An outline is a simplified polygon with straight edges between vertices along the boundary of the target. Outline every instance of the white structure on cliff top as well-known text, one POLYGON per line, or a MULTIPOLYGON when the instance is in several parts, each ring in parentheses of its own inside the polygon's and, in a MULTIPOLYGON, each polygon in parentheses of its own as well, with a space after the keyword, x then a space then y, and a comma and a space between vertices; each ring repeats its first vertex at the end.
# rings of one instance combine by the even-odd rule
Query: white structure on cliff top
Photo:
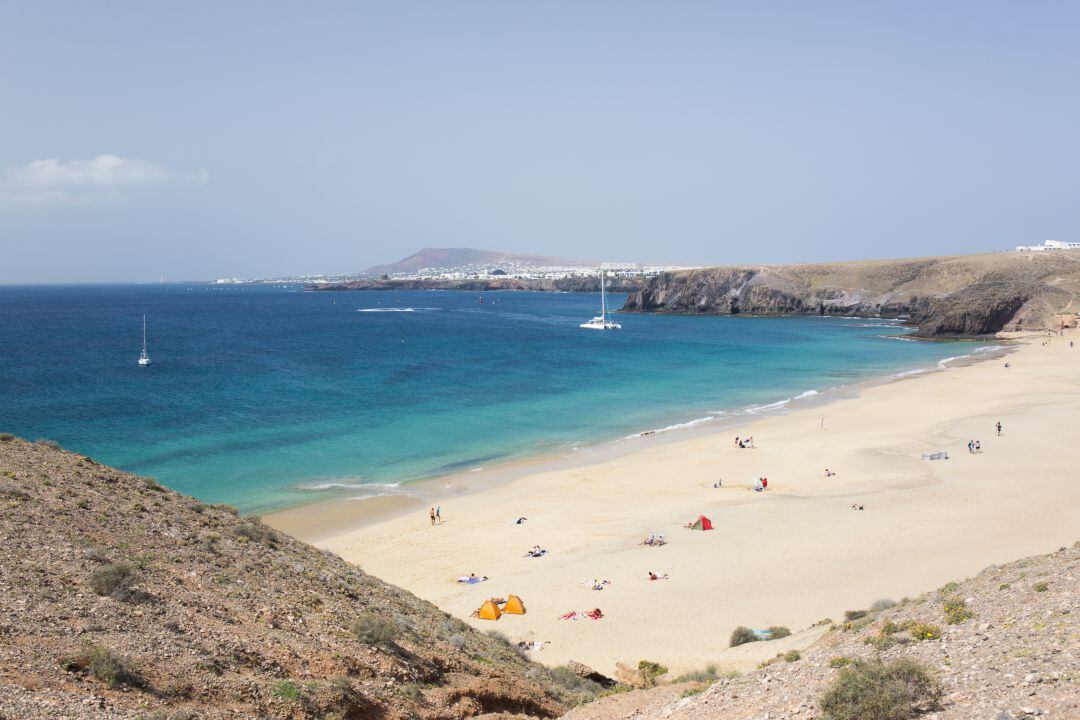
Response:
POLYGON ((1080 249, 1080 242, 1068 242, 1056 240, 1046 240, 1043 245, 1029 246, 1016 246, 1016 252, 1035 252, 1066 249, 1080 249))

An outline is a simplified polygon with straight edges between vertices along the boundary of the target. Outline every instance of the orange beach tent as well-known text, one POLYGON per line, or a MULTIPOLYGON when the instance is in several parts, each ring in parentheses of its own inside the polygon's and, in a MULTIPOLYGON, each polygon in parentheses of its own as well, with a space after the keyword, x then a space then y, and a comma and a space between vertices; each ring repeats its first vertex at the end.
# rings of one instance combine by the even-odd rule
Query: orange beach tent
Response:
POLYGON ((706 530, 713 530, 713 525, 710 519, 703 515, 700 515, 696 522, 692 525, 692 529, 705 531, 706 530))
POLYGON ((490 600, 484 602, 476 614, 476 617, 480 619, 494 620, 498 620, 502 613, 496 603, 490 600))
POLYGON ((520 597, 516 595, 509 595, 509 596, 502 610, 502 613, 523 615, 526 611, 523 603, 520 597))

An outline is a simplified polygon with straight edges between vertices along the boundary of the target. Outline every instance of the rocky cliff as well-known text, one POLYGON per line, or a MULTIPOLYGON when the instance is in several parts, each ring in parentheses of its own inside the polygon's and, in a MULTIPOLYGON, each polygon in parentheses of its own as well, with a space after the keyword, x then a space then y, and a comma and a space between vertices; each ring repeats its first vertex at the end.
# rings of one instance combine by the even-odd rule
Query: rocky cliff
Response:
POLYGON ((548 670, 523 659, 503 637, 478 633, 429 604, 342 561, 225 507, 209 506, 154 483, 50 446, 0 435, 0 680, 0 719, 131 718, 166 720, 226 718, 455 719, 499 711, 547 718, 561 713, 570 697, 548 670))
POLYGON ((1080 251, 1036 253, 1012 253, 810 265, 722 267, 659 274, 629 296, 622 310, 630 312, 639 311, 747 315, 829 315, 902 317, 917 325, 922 336, 983 335, 1005 330, 1058 328, 1062 315, 1080 312, 1080 251))

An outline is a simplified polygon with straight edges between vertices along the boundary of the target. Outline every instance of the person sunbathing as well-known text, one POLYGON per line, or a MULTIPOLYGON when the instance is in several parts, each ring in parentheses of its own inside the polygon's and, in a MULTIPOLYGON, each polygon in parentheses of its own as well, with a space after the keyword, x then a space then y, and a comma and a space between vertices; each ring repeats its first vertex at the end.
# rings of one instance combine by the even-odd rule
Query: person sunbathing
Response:
POLYGON ((486 581, 489 579, 487 576, 477 577, 474 572, 469 574, 470 575, 459 577, 456 581, 460 583, 471 584, 475 584, 486 581))
POLYGON ((523 524, 527 521, 527 518, 522 516, 522 517, 517 518, 516 522, 514 523, 518 525, 523 524))
POLYGON ((668 574, 666 573, 659 575, 655 572, 649 571, 648 574, 648 579, 651 581, 668 579, 668 574))
POLYGON ((603 614, 599 608, 595 608, 587 612, 583 613, 586 618, 597 620, 603 618, 603 614))

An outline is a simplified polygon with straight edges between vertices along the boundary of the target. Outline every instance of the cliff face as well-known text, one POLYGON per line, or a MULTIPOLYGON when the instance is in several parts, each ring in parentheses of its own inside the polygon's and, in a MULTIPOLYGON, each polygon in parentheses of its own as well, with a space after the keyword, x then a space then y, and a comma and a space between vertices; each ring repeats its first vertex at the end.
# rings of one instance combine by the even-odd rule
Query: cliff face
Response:
POLYGON ((555 684, 549 671, 522 658, 506 641, 476 632, 427 603, 340 560, 223 507, 208 506, 140 478, 45 445, 0 435, 0 648, 0 718, 272 718, 457 719, 485 713, 506 712, 548 717, 561 713, 569 696, 555 684))
POLYGON ((1080 252, 1064 251, 1041 253, 1010 253, 887 261, 867 261, 831 264, 713 268, 657 275, 629 296, 622 310, 632 311, 765 315, 827 315, 903 317, 918 325, 920 335, 933 336, 990 334, 1006 329, 1058 328, 1061 315, 1080 311, 1080 252))

